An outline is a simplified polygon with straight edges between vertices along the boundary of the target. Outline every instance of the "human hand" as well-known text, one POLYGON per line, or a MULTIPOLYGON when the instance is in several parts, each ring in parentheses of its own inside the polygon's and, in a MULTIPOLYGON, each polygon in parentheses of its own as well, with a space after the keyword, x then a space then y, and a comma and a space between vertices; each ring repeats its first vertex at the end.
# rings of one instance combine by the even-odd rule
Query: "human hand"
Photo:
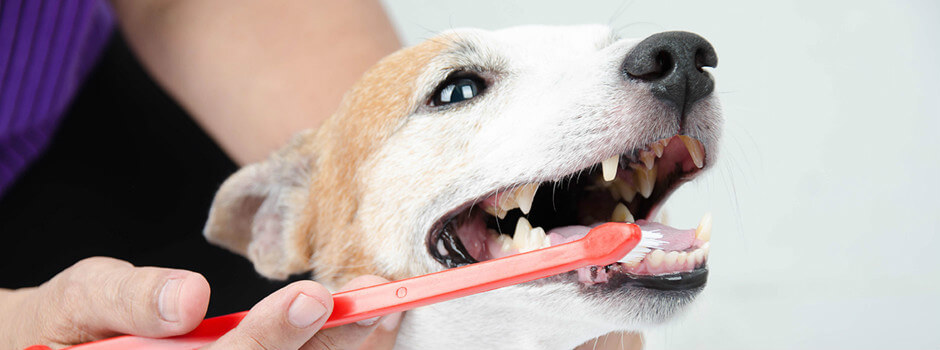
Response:
MULTIPOLYGON (((205 315, 209 297, 209 285, 201 275, 189 271, 149 267, 135 267, 126 262, 109 258, 96 257, 83 260, 63 271, 41 286, 10 291, 0 289, 0 348, 20 349, 37 344, 61 347, 126 334, 150 337, 166 337, 184 334, 196 327, 205 315)), ((313 281, 299 281, 285 287, 257 303, 239 325, 207 349, 352 349, 365 344, 379 348, 392 348, 401 314, 385 316, 380 322, 352 324, 317 332, 332 310, 332 299, 328 290, 313 281)), ((344 289, 352 289, 385 282, 377 276, 364 276, 351 281, 344 289)))

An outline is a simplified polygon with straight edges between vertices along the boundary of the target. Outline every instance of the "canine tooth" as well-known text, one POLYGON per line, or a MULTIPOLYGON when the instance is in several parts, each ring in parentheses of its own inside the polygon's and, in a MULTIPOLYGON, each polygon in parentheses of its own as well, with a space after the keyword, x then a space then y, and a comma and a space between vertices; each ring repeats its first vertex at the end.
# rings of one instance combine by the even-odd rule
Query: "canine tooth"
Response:
POLYGON ((524 237, 522 236, 527 236, 532 229, 532 227, 528 220, 524 217, 520 217, 517 222, 513 236, 517 238, 524 237))
POLYGON ((651 144, 650 147, 653 152, 657 158, 662 157, 664 150, 665 146, 660 142, 662 141, 658 141, 651 144))
POLYGON ((676 251, 671 251, 668 253, 666 253, 663 259, 663 263, 666 267, 671 266, 675 265, 678 259, 679 253, 676 251))
POLYGON ((643 162, 647 169, 652 169, 655 163, 655 158, 656 158, 654 153, 647 151, 641 151, 640 154, 640 160, 643 162))
POLYGON ((645 259, 650 267, 655 268, 662 264, 664 256, 665 256, 665 252, 659 249, 655 249, 645 259))
POLYGON ((701 249, 703 253, 703 257, 707 257, 709 253, 710 249, 710 242, 706 242, 706 243, 702 245, 701 249))
POLYGON ((611 221, 616 222, 635 222, 634 218, 627 207, 622 203, 618 203, 613 210, 611 217, 611 221))
POLYGON ((625 201, 629 202, 633 200, 637 192, 635 188, 631 185, 619 179, 615 179, 613 183, 616 188, 618 192, 620 197, 625 201))
POLYGON ((689 153, 696 167, 703 168, 705 155, 700 147, 701 143, 697 140, 685 135, 680 135, 679 137, 683 142, 689 153))
POLYGON ((712 217, 711 213, 707 213, 701 218, 696 230, 696 239, 707 242, 710 241, 711 232, 712 228, 712 217))
POLYGON ((446 256, 449 254, 448 253, 444 245, 443 240, 438 240, 437 243, 437 247, 438 253, 442 256, 446 256))
POLYGON ((539 184, 537 183, 533 183, 521 186, 516 192, 516 201, 520 209, 524 214, 528 214, 531 209, 535 194, 538 188, 539 184))
POLYGON ((603 176, 605 181, 612 181, 616 176, 620 156, 616 155, 605 160, 602 163, 603 176))
POLYGON ((634 182, 637 186, 638 193, 645 198, 649 198, 653 190, 655 184, 656 178, 656 167, 654 164, 654 167, 650 169, 642 169, 644 168, 635 169, 634 174, 634 182))

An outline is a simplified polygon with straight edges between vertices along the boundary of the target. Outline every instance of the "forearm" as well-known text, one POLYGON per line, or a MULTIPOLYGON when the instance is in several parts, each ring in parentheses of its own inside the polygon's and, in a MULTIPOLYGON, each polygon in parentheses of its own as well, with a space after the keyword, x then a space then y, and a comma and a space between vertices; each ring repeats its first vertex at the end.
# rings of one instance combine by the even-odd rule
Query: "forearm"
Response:
POLYGON ((179 102, 234 160, 241 164, 257 161, 284 143, 296 131, 317 126, 336 109, 343 94, 369 66, 401 45, 379 1, 284 1, 216 0, 181 1, 163 0, 112 0, 123 31, 143 63, 158 82, 179 102))

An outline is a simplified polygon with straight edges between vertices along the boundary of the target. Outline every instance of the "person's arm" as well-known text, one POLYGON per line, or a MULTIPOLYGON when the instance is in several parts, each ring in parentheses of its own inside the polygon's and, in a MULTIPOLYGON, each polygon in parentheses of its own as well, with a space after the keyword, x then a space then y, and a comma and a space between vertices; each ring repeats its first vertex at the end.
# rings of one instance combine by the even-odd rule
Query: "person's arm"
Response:
POLYGON ((300 130, 317 126, 337 108, 342 96, 368 67, 400 47, 400 41, 378 0, 344 1, 320 0, 288 1, 218 0, 183 1, 177 0, 112 0, 122 29, 135 52, 155 79, 179 102, 235 161, 242 165, 262 159, 286 142, 291 135, 300 130))

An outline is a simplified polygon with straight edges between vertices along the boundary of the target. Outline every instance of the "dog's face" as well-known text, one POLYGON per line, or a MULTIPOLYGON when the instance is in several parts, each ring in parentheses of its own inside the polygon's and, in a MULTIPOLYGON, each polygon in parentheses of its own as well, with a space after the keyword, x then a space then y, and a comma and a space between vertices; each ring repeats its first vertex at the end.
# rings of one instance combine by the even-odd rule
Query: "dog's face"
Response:
POLYGON ((427 342, 419 328, 430 328, 439 334, 459 333, 471 326, 483 333, 512 335, 511 328, 534 334, 531 339, 554 339, 551 346, 570 347, 609 330, 634 330, 669 318, 692 300, 705 284, 710 217, 696 230, 680 230, 653 222, 663 202, 674 189, 714 163, 721 124, 712 78, 703 68, 717 64, 713 49, 702 38, 688 33, 663 33, 645 39, 621 40, 602 26, 576 27, 519 27, 499 31, 455 30, 389 56, 371 69, 346 97, 340 110, 317 131, 304 132, 266 162, 248 166, 226 182, 216 198, 205 233, 210 240, 252 258, 259 272, 274 278, 311 270, 320 281, 335 286, 366 272, 399 279, 569 241, 584 235, 595 224, 608 221, 635 221, 645 229, 661 231, 667 244, 638 263, 589 268, 430 307, 407 317, 402 342, 427 342), (525 321, 535 315, 544 320, 535 325, 525 321))

